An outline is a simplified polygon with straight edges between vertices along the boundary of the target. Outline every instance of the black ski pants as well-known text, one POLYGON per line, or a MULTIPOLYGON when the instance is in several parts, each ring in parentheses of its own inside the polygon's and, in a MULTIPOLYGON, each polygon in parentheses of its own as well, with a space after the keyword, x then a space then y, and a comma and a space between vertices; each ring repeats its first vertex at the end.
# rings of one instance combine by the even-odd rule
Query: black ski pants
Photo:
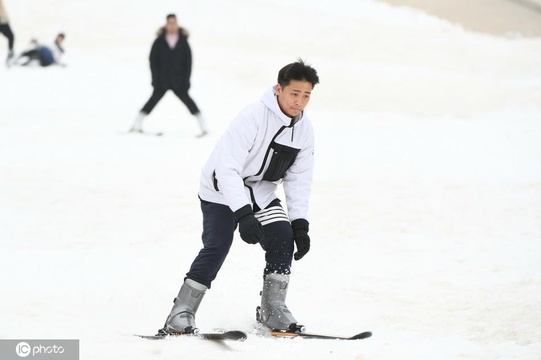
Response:
MULTIPOLYGON (((191 279, 210 288, 212 282, 216 277, 229 252, 233 239, 235 230, 238 224, 234 219, 233 213, 228 206, 201 200, 201 207, 203 215, 203 231, 202 235, 203 247, 193 262, 186 277, 191 279)), ((268 223, 263 226, 265 237, 260 244, 265 253, 266 266, 264 270, 265 275, 271 273, 290 274, 294 247, 293 238, 293 232, 290 223, 287 219, 268 223)), ((281 208, 280 202, 277 198, 266 208, 279 206, 281 208)))
POLYGON ((13 50, 14 44, 14 35, 9 24, 0 24, 0 33, 4 35, 8 40, 8 47, 10 51, 13 50))
POLYGON ((172 90, 177 97, 185 104, 192 115, 196 115, 200 112, 197 106, 192 98, 188 95, 188 90, 180 89, 172 89, 160 87, 154 87, 153 93, 147 102, 143 107, 141 111, 146 114, 149 114, 163 97, 168 90, 172 90))
POLYGON ((38 49, 33 49, 24 52, 18 57, 21 58, 27 58, 26 61, 20 66, 25 66, 29 65, 33 61, 39 61, 40 66, 41 66, 45 67, 53 64, 52 62, 44 58, 38 49))

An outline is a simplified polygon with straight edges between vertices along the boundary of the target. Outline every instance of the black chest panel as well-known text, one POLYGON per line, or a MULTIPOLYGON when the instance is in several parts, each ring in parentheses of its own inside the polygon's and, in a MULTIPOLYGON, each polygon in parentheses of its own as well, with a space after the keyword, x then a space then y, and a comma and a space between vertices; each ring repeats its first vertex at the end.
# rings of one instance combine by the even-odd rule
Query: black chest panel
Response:
POLYGON ((287 170, 291 167, 300 151, 300 149, 289 147, 285 145, 279 144, 273 141, 270 146, 269 152, 271 155, 271 157, 268 168, 266 170, 263 176, 263 180, 272 182, 277 181, 283 178, 287 170))

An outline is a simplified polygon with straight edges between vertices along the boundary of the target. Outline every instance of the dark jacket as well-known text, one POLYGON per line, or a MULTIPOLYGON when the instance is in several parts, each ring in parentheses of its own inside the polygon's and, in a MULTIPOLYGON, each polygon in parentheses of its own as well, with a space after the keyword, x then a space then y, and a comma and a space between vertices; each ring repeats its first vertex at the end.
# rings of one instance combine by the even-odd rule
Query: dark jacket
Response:
POLYGON ((152 75, 152 86, 155 87, 169 89, 179 89, 188 90, 190 86, 190 80, 192 63, 191 50, 187 40, 188 34, 184 29, 179 28, 179 38, 177 43, 173 49, 170 48, 165 38, 165 32, 163 28, 158 32, 158 37, 153 43, 149 58, 152 75))

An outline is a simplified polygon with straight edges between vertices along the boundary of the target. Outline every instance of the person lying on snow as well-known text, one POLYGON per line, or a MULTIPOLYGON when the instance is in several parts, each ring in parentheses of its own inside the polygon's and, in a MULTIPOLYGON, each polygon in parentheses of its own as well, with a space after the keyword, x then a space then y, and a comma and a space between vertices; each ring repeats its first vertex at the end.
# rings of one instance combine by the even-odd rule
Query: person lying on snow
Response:
POLYGON ((65 34, 59 33, 56 37, 52 45, 48 46, 39 43, 36 39, 32 39, 33 48, 22 53, 15 61, 13 65, 27 66, 35 64, 38 64, 43 67, 53 65, 66 66, 60 61, 65 51, 63 45, 65 38, 65 34))

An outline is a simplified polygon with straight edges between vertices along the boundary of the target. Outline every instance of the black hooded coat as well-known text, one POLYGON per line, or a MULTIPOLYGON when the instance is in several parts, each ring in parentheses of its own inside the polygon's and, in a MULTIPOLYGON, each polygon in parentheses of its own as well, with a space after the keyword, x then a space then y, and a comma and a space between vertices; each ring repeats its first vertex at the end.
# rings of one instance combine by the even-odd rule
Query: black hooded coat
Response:
POLYGON ((149 59, 152 76, 152 86, 156 88, 167 89, 175 89, 187 91, 190 87, 190 80, 192 64, 192 59, 191 50, 187 40, 188 34, 184 29, 180 28, 178 40, 174 48, 171 49, 165 38, 165 32, 162 28, 152 46, 149 59))

